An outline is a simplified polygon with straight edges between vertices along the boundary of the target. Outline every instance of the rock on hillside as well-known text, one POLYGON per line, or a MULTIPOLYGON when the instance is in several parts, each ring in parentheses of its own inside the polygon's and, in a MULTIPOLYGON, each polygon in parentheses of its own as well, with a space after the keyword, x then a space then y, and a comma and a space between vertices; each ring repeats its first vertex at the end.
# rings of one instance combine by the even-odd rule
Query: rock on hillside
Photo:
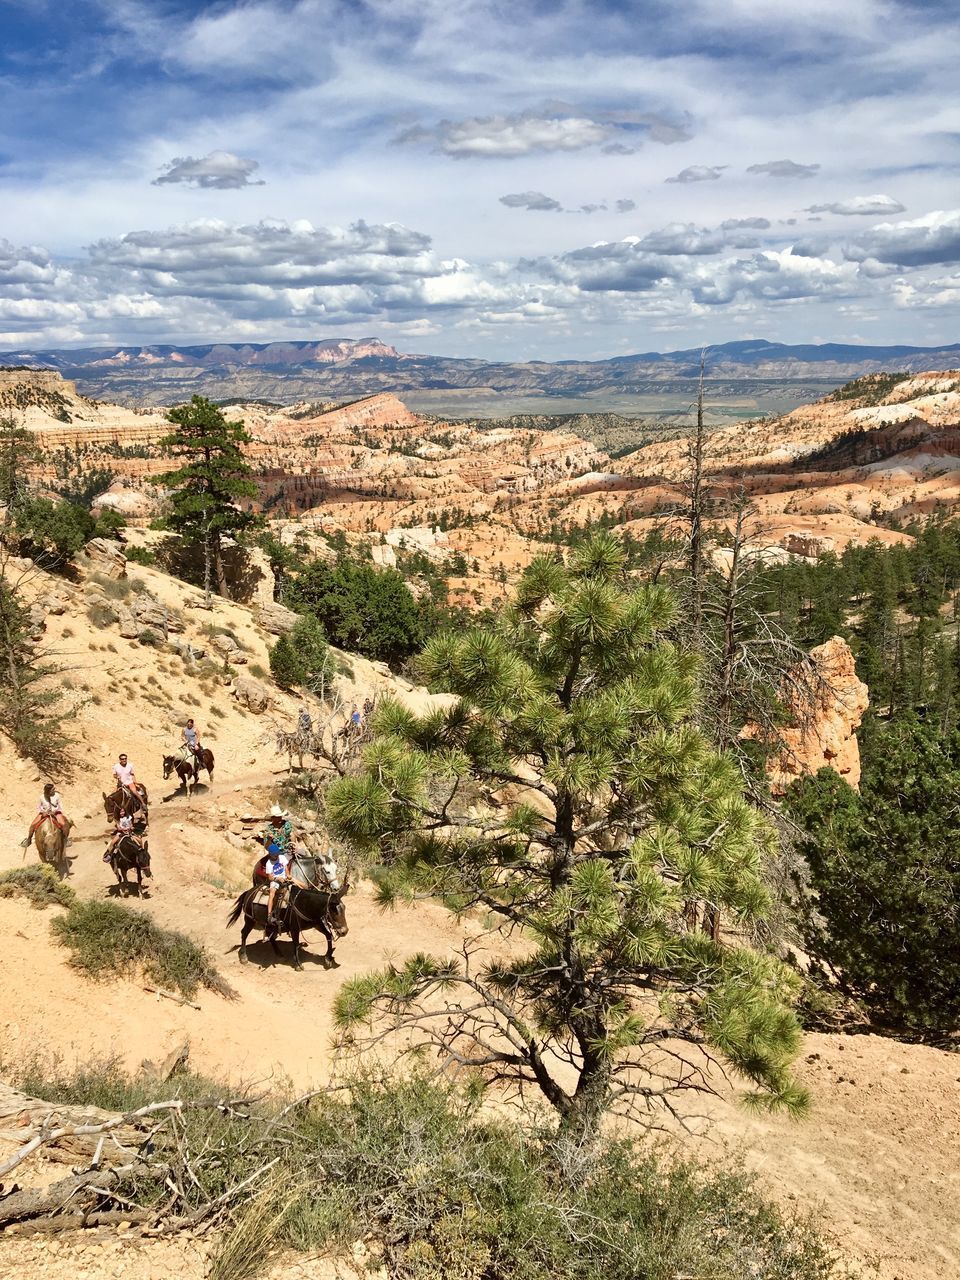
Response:
MULTIPOLYGON (((869 690, 856 674, 854 657, 846 640, 835 636, 810 652, 810 662, 792 669, 784 682, 783 699, 794 724, 777 729, 780 749, 768 762, 767 769, 772 795, 782 796, 793 781, 802 776, 812 776, 824 767, 831 767, 853 788, 858 789, 861 775, 860 753, 856 732, 869 705, 869 690)), ((742 734, 747 738, 760 736, 759 726, 747 725, 742 734)))

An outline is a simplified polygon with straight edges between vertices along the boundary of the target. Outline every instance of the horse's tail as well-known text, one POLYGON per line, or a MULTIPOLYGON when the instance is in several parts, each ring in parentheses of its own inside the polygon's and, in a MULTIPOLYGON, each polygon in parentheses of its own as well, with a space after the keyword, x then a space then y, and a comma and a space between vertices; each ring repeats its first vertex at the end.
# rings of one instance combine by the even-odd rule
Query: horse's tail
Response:
POLYGON ((237 922, 244 910, 249 890, 243 890, 236 900, 229 916, 225 927, 229 928, 237 922))

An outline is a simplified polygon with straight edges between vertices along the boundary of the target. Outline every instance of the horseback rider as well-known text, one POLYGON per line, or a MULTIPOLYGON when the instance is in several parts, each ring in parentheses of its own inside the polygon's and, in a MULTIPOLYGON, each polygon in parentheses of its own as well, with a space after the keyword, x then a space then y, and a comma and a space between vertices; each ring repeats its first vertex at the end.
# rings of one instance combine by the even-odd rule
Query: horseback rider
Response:
POLYGON ((289 813, 275 803, 270 809, 268 824, 257 840, 269 850, 270 844, 276 844, 282 853, 289 854, 292 840, 293 828, 289 813))
POLYGON ((53 822, 66 834, 69 830, 69 825, 62 808, 61 798, 53 782, 47 782, 44 786, 43 793, 38 804, 38 811, 29 828, 27 835, 21 842, 21 847, 28 848, 36 831, 43 822, 49 818, 53 822))
POLYGON ((197 761, 202 765, 202 750, 199 733, 193 718, 189 718, 182 730, 183 753, 186 759, 186 752, 192 753, 197 761))
POLYGON ((136 864, 143 867, 144 874, 149 877, 152 873, 148 865, 149 859, 145 858, 146 850, 144 839, 136 832, 133 817, 129 815, 118 815, 115 827, 103 856, 103 861, 111 864, 123 840, 128 838, 136 849, 135 860, 136 864))
POLYGON ((117 762, 114 766, 112 771, 121 788, 128 790, 143 803, 143 796, 136 778, 133 764, 129 762, 126 753, 120 753, 117 762))
POLYGON ((267 855, 263 863, 263 872, 269 882, 269 886, 266 923, 268 927, 280 925, 280 915, 286 894, 286 887, 290 882, 289 868, 292 856, 283 850, 277 842, 271 842, 267 849, 267 855))
POLYGON ((297 737, 305 741, 309 739, 312 734, 313 728, 312 718, 306 704, 301 704, 298 716, 296 731, 297 737))
POLYGON ((110 841, 103 856, 103 862, 110 862, 117 847, 122 839, 128 836, 138 844, 140 843, 135 834, 133 818, 129 815, 120 815, 117 819, 110 841))

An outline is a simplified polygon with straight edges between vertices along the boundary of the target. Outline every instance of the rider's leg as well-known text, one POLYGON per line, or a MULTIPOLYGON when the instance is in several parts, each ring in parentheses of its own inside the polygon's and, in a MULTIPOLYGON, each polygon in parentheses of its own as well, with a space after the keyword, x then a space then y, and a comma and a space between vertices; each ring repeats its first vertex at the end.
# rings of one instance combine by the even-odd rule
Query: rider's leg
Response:
POLYGON ((273 916, 274 904, 278 887, 277 881, 271 881, 269 887, 267 913, 267 925, 275 923, 273 916))
POLYGON ((28 830, 27 836, 21 842, 21 847, 28 848, 35 832, 44 819, 45 815, 41 814, 37 814, 34 818, 28 830))

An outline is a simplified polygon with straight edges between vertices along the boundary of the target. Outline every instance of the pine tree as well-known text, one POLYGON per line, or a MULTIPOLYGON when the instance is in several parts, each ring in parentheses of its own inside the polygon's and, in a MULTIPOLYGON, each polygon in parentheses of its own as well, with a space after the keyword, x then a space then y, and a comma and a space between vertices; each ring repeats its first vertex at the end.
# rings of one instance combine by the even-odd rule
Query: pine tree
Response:
POLYGON ((379 707, 363 773, 337 781, 327 795, 327 817, 337 831, 387 864, 380 889, 385 904, 410 895, 433 895, 456 913, 485 907, 529 944, 482 963, 468 944, 462 963, 422 955, 344 985, 335 1009, 345 1035, 384 1018, 437 1046, 446 1061, 477 1068, 487 1079, 539 1090, 559 1113, 561 1130, 582 1139, 592 1133, 608 1108, 647 1116, 679 1090, 705 1084, 701 1069, 715 1053, 758 1086, 754 1098, 800 1110, 806 1099, 788 1072, 800 1035, 790 1004, 794 980, 773 957, 710 935, 710 922, 721 908, 740 925, 758 919, 767 905, 760 872, 774 835, 743 795, 740 771, 695 728, 697 659, 662 637, 677 615, 674 597, 661 584, 636 587, 625 575, 623 549, 613 536, 601 533, 572 553, 569 567, 548 556, 533 561, 494 628, 434 637, 419 661, 430 685, 455 695, 454 704, 419 716, 394 701, 379 707), (481 801, 503 787, 497 813, 481 801))
POLYGON ((190 403, 173 408, 166 416, 177 429, 159 442, 185 462, 179 469, 153 477, 153 482, 171 490, 171 511, 164 523, 189 542, 202 546, 204 558, 204 588, 208 603, 215 578, 218 594, 228 595, 222 552, 222 541, 226 536, 239 541, 261 522, 254 514, 240 510, 237 500, 254 496, 257 489, 251 479, 252 469, 244 458, 240 447, 251 440, 241 422, 227 422, 221 410, 207 399, 195 395, 190 403))
POLYGON ((812 973, 860 1001, 878 1022, 927 1031, 954 1032, 960 1027, 960 865, 957 858, 960 829, 957 795, 960 790, 960 734, 944 734, 940 724, 905 716, 897 723, 875 728, 873 748, 857 794, 830 768, 794 784, 787 796, 787 808, 804 832, 797 845, 809 864, 810 880, 802 891, 804 949, 814 962, 812 973))
POLYGON ((0 421, 0 502, 5 508, 4 522, 8 521, 14 513, 16 508, 28 492, 25 471, 27 465, 37 460, 40 452, 34 436, 29 430, 18 425, 12 416, 1 416, 0 421))

